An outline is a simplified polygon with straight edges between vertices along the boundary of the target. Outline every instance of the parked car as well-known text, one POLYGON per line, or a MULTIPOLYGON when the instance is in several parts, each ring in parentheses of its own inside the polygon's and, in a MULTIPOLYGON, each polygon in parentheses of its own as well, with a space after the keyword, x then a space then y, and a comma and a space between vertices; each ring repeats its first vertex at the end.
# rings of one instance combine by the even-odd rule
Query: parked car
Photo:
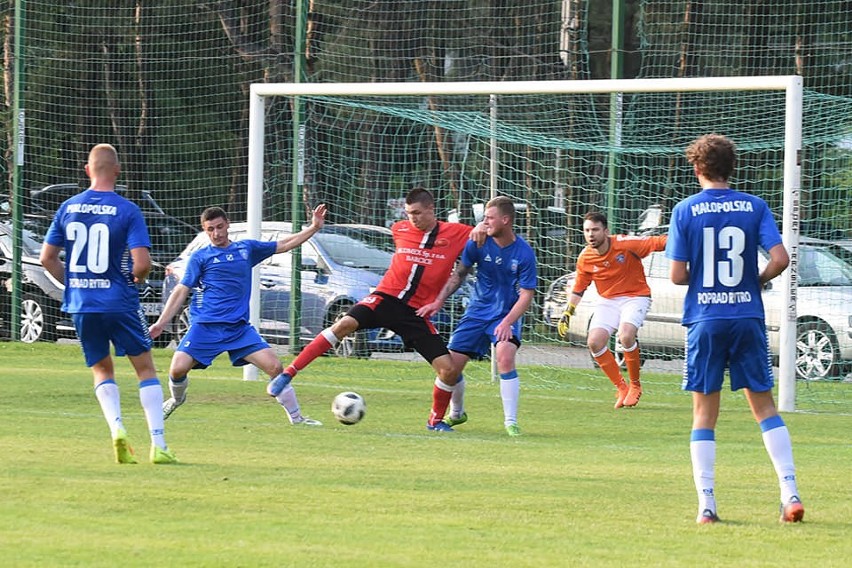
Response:
MULTIPOLYGON (((810 380, 844 376, 852 367, 852 263, 848 252, 832 243, 803 237, 800 241, 797 307, 797 339, 796 371, 799 378, 810 380)), ((670 261, 663 252, 656 252, 643 259, 646 276, 652 292, 652 305, 639 335, 643 358, 678 358, 683 357, 685 330, 681 325, 683 302, 687 287, 673 284, 669 278, 670 261)), ((767 326, 772 354, 777 360, 779 345, 779 328, 786 302, 776 278, 763 292, 767 326)), ((545 294, 543 305, 543 319, 548 326, 555 327, 567 303, 566 287, 573 285, 574 272, 555 279, 545 294)), ((570 323, 569 340, 585 343, 587 330, 598 295, 593 284, 586 292, 570 323)), ((620 346, 615 344, 616 357, 621 363, 620 346)), ((762 256, 760 263, 765 264, 767 259, 762 256)))
MULTIPOLYGON (((390 229, 371 225, 327 225, 301 246, 302 264, 301 287, 302 301, 300 339, 309 340, 346 313, 349 308, 372 291, 389 267, 394 247, 390 229)), ((282 343, 289 341, 289 312, 291 265, 292 256, 289 252, 274 255, 260 264, 260 332, 268 341, 282 343)), ((366 357, 375 352, 395 352, 404 350, 401 338, 388 329, 368 329, 344 338, 335 349, 336 355, 366 357)), ((209 237, 202 231, 166 269, 162 298, 165 303, 184 273, 188 258, 195 251, 209 244, 209 237)), ((447 336, 466 305, 469 290, 465 287, 455 294, 434 320, 439 332, 447 336)), ((273 241, 291 233, 291 224, 284 222, 263 222, 260 240, 273 241)), ((173 323, 173 335, 182 336, 189 324, 188 308, 184 308, 173 323)), ((246 223, 231 223, 230 238, 236 241, 247 237, 246 223)))
MULTIPOLYGON (((73 325, 64 313, 60 311, 64 290, 64 286, 50 275, 42 266, 39 260, 42 236, 26 228, 22 229, 22 257, 20 303, 20 337, 23 342, 51 341, 61 337, 71 337, 75 335, 73 325)), ((13 254, 12 249, 12 222, 8 219, 2 219, 0 223, 0 318, 3 322, 2 333, 7 337, 11 336, 10 330, 12 309, 11 303, 13 254)))

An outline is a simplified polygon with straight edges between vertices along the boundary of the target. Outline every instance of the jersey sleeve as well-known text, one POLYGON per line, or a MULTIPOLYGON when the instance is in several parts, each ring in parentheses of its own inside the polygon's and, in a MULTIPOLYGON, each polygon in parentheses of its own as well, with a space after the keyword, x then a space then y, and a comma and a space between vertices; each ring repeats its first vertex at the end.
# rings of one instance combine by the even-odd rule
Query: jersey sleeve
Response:
POLYGON ((688 244, 685 239, 682 228, 682 217, 681 213, 683 207, 683 202, 675 206, 672 213, 666 245, 665 252, 667 258, 678 261, 689 261, 689 256, 688 244))
POLYGON ((634 253, 643 258, 649 255, 651 252, 664 250, 667 238, 667 235, 649 236, 639 236, 641 237, 618 235, 618 239, 624 248, 634 253))
POLYGON ((180 282, 182 284, 190 288, 194 288, 199 285, 202 271, 202 258, 201 249, 194 252, 188 259, 185 272, 180 282))
POLYGON ((531 247, 527 247, 527 252, 521 264, 518 277, 519 287, 522 289, 535 290, 537 286, 537 262, 535 254, 531 247))
POLYGON ((127 243, 129 251, 136 248, 151 248, 151 241, 146 223, 139 207, 131 202, 127 202, 132 206, 128 215, 128 232, 127 243))
POLYGON ((59 247, 64 247, 65 243, 64 234, 60 226, 59 220, 65 209, 65 204, 63 203, 58 210, 57 210, 45 236, 45 242, 48 244, 59 247))
POLYGON ((479 249, 474 241, 468 241, 463 249, 461 257, 461 263, 466 267, 471 267, 479 261, 481 256, 479 249))
POLYGON ((249 249, 250 258, 252 266, 256 265, 274 254, 277 248, 277 241, 244 240, 243 242, 249 249))
POLYGON ((572 288, 571 293, 582 296, 582 295, 592 282, 592 277, 585 269, 585 261, 582 252, 578 258, 576 269, 576 274, 574 284, 572 288))
POLYGON ((760 244, 763 249, 767 251, 782 242, 782 238, 776 224, 772 214, 768 206, 765 202, 761 201, 761 207, 762 209, 760 223, 760 244))

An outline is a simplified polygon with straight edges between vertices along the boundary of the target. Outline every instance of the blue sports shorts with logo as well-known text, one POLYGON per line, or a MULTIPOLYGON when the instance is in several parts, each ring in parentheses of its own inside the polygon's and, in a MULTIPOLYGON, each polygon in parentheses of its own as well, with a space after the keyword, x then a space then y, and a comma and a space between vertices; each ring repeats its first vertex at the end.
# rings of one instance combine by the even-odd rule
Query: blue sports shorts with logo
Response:
POLYGON ((245 321, 233 324, 219 323, 202 323, 192 324, 178 345, 177 350, 188 354, 197 362, 194 368, 207 368, 216 357, 222 353, 227 352, 233 366, 242 366, 249 363, 243 358, 262 349, 269 348, 269 344, 264 340, 253 326, 245 321))
POLYGON ((732 391, 747 388, 754 392, 763 392, 771 389, 774 383, 768 346, 768 340, 764 320, 757 318, 746 318, 742 319, 719 319, 696 322, 687 326, 686 362, 682 384, 682 389, 706 394, 721 391, 726 367, 730 373, 730 387, 732 391))
MULTIPOLYGON (((480 359, 490 352, 490 346, 497 341, 494 332, 496 327, 502 321, 504 316, 495 319, 485 320, 469 318, 465 315, 461 319, 452 334, 448 345, 448 349, 468 356, 473 359, 480 359)), ((512 337, 510 341, 520 347, 522 318, 512 325, 512 337)))
POLYGON ((151 349, 152 343, 148 330, 146 319, 140 308, 135 312, 87 313, 70 314, 78 336, 87 366, 91 367, 106 357, 110 354, 110 342, 114 345, 116 356, 137 356, 151 349))

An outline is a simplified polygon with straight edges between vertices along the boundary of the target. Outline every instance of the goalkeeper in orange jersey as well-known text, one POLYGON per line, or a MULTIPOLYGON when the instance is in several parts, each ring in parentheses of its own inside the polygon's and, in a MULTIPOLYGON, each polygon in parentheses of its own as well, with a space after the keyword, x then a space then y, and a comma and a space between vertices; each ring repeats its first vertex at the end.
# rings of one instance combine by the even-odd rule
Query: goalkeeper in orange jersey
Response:
POLYGON ((636 406, 642 393, 640 381, 640 351, 636 334, 642 325, 651 304, 651 292, 646 280, 641 260, 652 252, 665 250, 667 236, 644 236, 610 235, 606 215, 591 211, 584 216, 583 231, 587 246, 578 257, 574 285, 570 292, 569 303, 558 324, 558 333, 562 338, 567 334, 569 321, 588 286, 594 282, 600 297, 589 326, 587 344, 596 362, 617 389, 615 408, 636 406), (623 349, 629 380, 629 387, 622 376, 615 358, 608 346, 609 339, 616 330, 623 349))

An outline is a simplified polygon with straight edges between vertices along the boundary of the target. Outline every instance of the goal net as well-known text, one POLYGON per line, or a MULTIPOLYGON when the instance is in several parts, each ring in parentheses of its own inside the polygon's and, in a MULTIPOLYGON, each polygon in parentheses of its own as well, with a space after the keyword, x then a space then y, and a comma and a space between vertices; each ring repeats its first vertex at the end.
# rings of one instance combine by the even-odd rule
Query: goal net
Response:
MULTIPOLYGON (((792 257, 791 268, 775 281, 767 305, 768 326, 780 386, 779 399, 782 410, 794 409, 796 378, 836 378, 846 369, 831 324, 796 323, 800 254, 808 260, 824 253, 799 243, 799 194, 801 174, 803 93, 799 76, 729 78, 519 82, 437 83, 253 84, 251 93, 250 114, 248 225, 253 234, 260 234, 263 219, 283 217, 301 223, 307 210, 321 202, 330 204, 329 222, 386 227, 403 216, 402 201, 409 188, 421 184, 436 194, 438 217, 475 224, 484 203, 494 195, 510 196, 519 208, 514 229, 531 243, 538 256, 539 284, 535 302, 524 319, 524 345, 519 354, 519 364, 532 366, 524 373, 534 378, 536 366, 565 366, 597 372, 585 347, 585 329, 574 329, 567 340, 558 339, 554 326, 566 302, 565 287, 583 244, 582 216, 591 209, 607 213, 612 234, 664 232, 672 205, 699 189, 683 150, 697 136, 713 131, 727 135, 738 144, 738 166, 731 186, 759 195, 770 204, 792 257), (822 341, 829 337, 830 353, 808 359, 801 342, 822 341)), ((655 303, 639 336, 645 370, 680 373, 684 331, 679 322, 683 294, 668 284, 668 264, 661 252, 645 260, 655 303)), ((447 307, 447 333, 462 311, 464 298, 447 307)), ((253 298, 253 317, 260 317, 261 303, 257 289, 253 298)), ((299 314, 297 293, 293 294, 291 317, 299 314)), ((365 348, 367 356, 384 348, 365 348)), ((306 272, 293 269, 294 280, 306 272)))

